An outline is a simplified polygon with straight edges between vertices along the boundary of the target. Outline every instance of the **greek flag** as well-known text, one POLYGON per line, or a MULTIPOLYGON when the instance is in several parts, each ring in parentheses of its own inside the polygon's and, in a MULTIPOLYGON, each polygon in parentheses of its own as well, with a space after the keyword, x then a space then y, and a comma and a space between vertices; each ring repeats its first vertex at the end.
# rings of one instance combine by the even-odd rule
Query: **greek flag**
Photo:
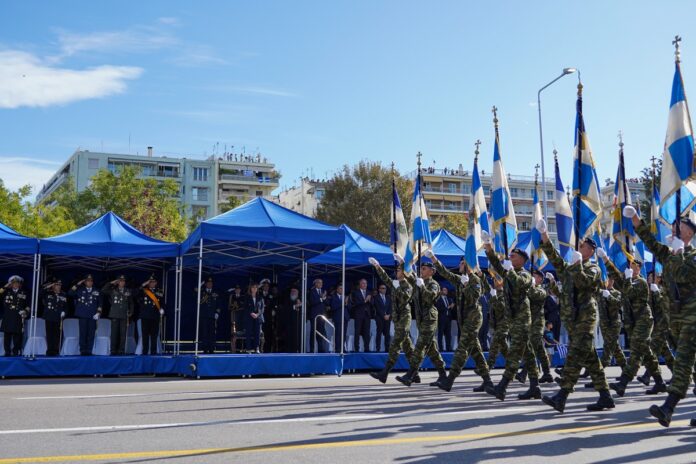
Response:
POLYGON ((573 173, 573 191, 574 197, 572 206, 576 238, 581 240, 588 236, 592 236, 594 230, 599 223, 602 211, 602 207, 599 184, 588 136, 586 132, 582 110, 582 86, 578 85, 578 97, 576 107, 575 145, 573 173))
POLYGON ((490 233, 490 229, 485 198, 479 175, 477 163, 478 158, 476 156, 474 163, 472 182, 472 190, 469 203, 468 232, 465 248, 465 258, 470 269, 478 269, 478 264, 477 254, 483 245, 480 237, 482 230, 490 233))
POLYGON ((568 351, 567 349, 567 345, 563 344, 559 344, 557 345, 556 346, 556 350, 559 355, 560 359, 565 359, 567 356, 568 351))
POLYGON ((694 142, 691 121, 686 99, 679 61, 677 60, 673 82, 666 138, 664 146, 660 191, 661 202, 659 209, 660 216, 665 223, 670 226, 683 213, 691 209, 696 201, 696 184, 693 180, 694 172, 694 142), (681 205, 677 206, 677 196, 681 205))
MULTIPOLYGON (((667 227, 660 218, 659 212, 660 198, 660 194, 656 183, 653 183, 653 195, 651 203, 651 233, 655 236, 658 241, 663 242, 667 236, 671 233, 670 228, 667 227)), ((654 269, 656 274, 662 274, 662 267, 661 263, 654 261, 654 269)))
POLYGON ((491 207, 493 219, 493 227, 496 238, 496 251, 505 253, 506 255, 516 246, 517 238, 517 225, 514 211, 513 204, 508 185, 508 180, 502 162, 499 149, 499 136, 496 122, 496 131, 494 149, 494 161, 491 192, 491 207))
POLYGON ((575 238, 575 234, 573 222, 573 217, 569 202, 565 192, 563 183, 560 176, 560 171, 557 157, 555 157, 555 181, 556 185, 555 192, 555 214, 557 233, 557 237, 559 242, 560 254, 566 261, 570 261, 570 252, 574 250, 575 238))
POLYGON ((537 186, 535 184, 533 199, 533 209, 531 235, 531 252, 530 257, 532 258, 532 262, 535 268, 539 269, 543 269, 548 263, 546 256, 541 248, 541 235, 536 228, 536 224, 543 218, 541 207, 538 196, 537 186))
POLYGON ((393 202, 391 214, 390 232, 393 251, 403 257, 405 257, 408 245, 408 230, 395 183, 394 181, 392 184, 393 196, 392 200, 393 202))
POLYGON ((612 233, 610 241, 609 249, 607 253, 617 268, 621 271, 625 270, 633 259, 634 248, 636 241, 636 234, 633 225, 632 220, 624 217, 623 212, 624 206, 633 205, 630 192, 626 183, 623 146, 619 152, 619 162, 616 179, 614 192, 612 216, 612 233))
POLYGON ((414 263, 420 258, 419 251, 422 254, 427 250, 432 248, 432 239, 429 226, 429 222, 424 198, 421 192, 420 184, 421 182, 421 176, 419 171, 416 178, 414 190, 411 217, 411 232, 409 236, 409 242, 404 259, 405 261, 404 270, 407 272, 411 271, 414 263))

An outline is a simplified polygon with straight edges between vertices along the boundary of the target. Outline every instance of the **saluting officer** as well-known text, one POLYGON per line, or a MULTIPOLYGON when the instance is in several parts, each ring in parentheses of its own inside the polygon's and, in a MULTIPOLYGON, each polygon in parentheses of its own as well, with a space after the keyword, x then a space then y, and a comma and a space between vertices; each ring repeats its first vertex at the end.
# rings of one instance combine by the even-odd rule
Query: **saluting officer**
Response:
POLYGON ((46 286, 46 291, 43 296, 42 300, 43 306, 43 316, 45 320, 47 344, 46 356, 58 356, 61 337, 61 322, 66 315, 67 301, 66 295, 62 290, 62 281, 59 279, 52 279, 46 286))
POLYGON ((164 307, 164 293, 157 287, 158 281, 153 273, 149 279, 144 282, 137 298, 139 307, 142 333, 142 355, 157 354, 157 343, 159 332, 159 324, 160 318, 164 316, 165 312, 164 307))
POLYGON ((3 321, 4 343, 5 356, 20 356, 22 348, 22 338, 24 319, 30 314, 30 302, 25 291, 21 288, 23 280, 20 276, 14 275, 8 279, 8 282, 3 289, 0 289, 0 294, 4 293, 3 302, 4 317, 3 321))
POLYGON ((216 323, 221 312, 222 300, 218 292, 213 289, 213 277, 208 277, 204 283, 204 287, 201 293, 200 300, 200 336, 202 351, 206 354, 211 354, 215 352, 216 336, 216 323))
POLYGON ((118 278, 107 283, 102 287, 102 292, 108 300, 110 304, 109 315, 111 322, 111 355, 120 355, 125 354, 125 347, 127 335, 127 328, 129 319, 133 314, 133 294, 131 290, 126 287, 126 279, 125 275, 119 275, 118 278))
POLYGON ((101 295, 99 291, 93 287, 94 282, 91 274, 88 274, 69 290, 68 296, 73 297, 75 302, 75 314, 79 321, 79 339, 80 353, 84 356, 91 355, 92 353, 97 322, 101 316, 102 309, 101 302, 101 295))

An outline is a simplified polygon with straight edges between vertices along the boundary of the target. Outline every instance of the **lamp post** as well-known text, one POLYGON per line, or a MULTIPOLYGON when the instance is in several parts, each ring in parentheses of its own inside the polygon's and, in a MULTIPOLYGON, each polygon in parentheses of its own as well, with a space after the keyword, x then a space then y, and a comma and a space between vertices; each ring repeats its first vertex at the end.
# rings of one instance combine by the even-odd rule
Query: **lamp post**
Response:
POLYGON ((541 105, 540 98, 541 92, 566 75, 577 72, 575 68, 564 68, 561 75, 560 75, 544 86, 538 91, 538 99, 537 104, 538 110, 540 143, 541 161, 542 181, 543 195, 544 217, 548 222, 548 212, 547 189, 545 172, 544 153, 542 129, 541 105))

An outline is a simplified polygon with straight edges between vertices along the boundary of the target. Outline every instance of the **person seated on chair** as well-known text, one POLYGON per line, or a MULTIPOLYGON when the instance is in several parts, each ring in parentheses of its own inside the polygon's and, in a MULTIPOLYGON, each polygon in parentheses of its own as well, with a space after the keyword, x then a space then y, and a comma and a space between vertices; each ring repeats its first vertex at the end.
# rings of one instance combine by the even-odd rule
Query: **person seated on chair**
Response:
POLYGON ((243 303, 242 309, 245 319, 245 338, 247 351, 251 353, 260 353, 260 341, 262 325, 264 321, 264 299, 258 294, 259 286, 255 283, 251 283, 248 289, 248 293, 243 303))
POLYGON ((62 290, 62 281, 59 279, 51 279, 44 287, 45 291, 42 299, 43 309, 43 315, 46 327, 47 356, 56 356, 59 354, 60 342, 62 336, 61 331, 61 323, 66 315, 67 307, 67 299, 65 294, 62 290))
POLYGON ((116 279, 106 283, 102 288, 102 292, 108 300, 110 304, 109 315, 111 322, 111 355, 121 355, 125 354, 125 349, 127 333, 127 328, 129 319, 133 314, 133 298, 132 291, 126 287, 126 277, 122 274, 116 279))
POLYGON ((5 356, 19 356, 22 351, 22 339, 24 320, 30 315, 30 300, 25 290, 22 289, 23 278, 17 275, 14 275, 9 278, 7 283, 4 288, 0 289, 0 294, 5 294, 2 298, 2 306, 4 314, 2 322, 2 329, 4 333, 4 346, 5 356))
POLYGON ((142 355, 157 354, 160 320, 164 316, 165 312, 163 301, 164 295, 157 285, 158 281, 153 273, 149 279, 142 284, 141 289, 137 297, 137 302, 139 307, 142 335, 142 355))
POLYGON ((75 315, 79 320, 79 338, 80 354, 83 356, 91 355, 94 343, 94 340, 97 324, 102 312, 101 297, 100 291, 93 287, 94 281, 91 274, 88 274, 68 291, 68 296, 74 298, 75 310, 75 315))

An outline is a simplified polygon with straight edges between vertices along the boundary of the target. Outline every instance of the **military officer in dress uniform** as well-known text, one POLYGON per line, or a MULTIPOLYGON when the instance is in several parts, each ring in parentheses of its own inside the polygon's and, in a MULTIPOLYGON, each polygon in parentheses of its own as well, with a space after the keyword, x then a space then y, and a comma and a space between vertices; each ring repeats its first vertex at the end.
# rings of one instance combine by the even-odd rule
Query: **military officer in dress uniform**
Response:
POLYGON ((126 287, 126 279, 125 275, 119 275, 117 279, 107 283, 102 287, 102 292, 108 300, 110 304, 109 317, 111 321, 111 355, 120 355, 125 354, 125 347, 127 335, 127 329, 130 317, 133 315, 133 295, 131 290, 126 287))
POLYGON ((4 294, 2 307, 4 311, 4 315, 2 327, 4 334, 4 346, 5 356, 20 356, 22 348, 22 339, 24 320, 30 313, 30 300, 25 291, 21 288, 23 280, 20 276, 14 275, 8 279, 8 282, 3 289, 0 289, 0 294, 4 294))
POLYGON ((68 296, 74 298, 75 306, 75 314, 79 321, 79 338, 80 354, 84 356, 91 355, 92 353, 97 322, 101 316, 102 310, 100 291, 93 287, 94 281, 91 274, 88 274, 69 290, 68 296))
POLYGON ((149 279, 144 282, 137 298, 137 302, 139 307, 142 333, 142 355, 157 354, 157 344, 159 333, 159 325, 160 319, 165 315, 163 292, 157 287, 158 281, 153 273, 149 279))
POLYGON ((58 279, 50 281, 46 286, 46 291, 43 296, 42 300, 43 306, 43 316, 45 320, 46 329, 47 349, 46 356, 58 356, 61 337, 61 322, 66 315, 67 303, 67 299, 65 294, 62 290, 62 281, 58 279))
POLYGON ((206 354, 211 354, 215 352, 216 338, 216 325, 220 315, 222 306, 222 299, 219 293, 213 287, 214 282, 212 277, 210 276, 205 280, 203 289, 200 298, 200 331, 199 335, 201 342, 201 349, 206 354))

